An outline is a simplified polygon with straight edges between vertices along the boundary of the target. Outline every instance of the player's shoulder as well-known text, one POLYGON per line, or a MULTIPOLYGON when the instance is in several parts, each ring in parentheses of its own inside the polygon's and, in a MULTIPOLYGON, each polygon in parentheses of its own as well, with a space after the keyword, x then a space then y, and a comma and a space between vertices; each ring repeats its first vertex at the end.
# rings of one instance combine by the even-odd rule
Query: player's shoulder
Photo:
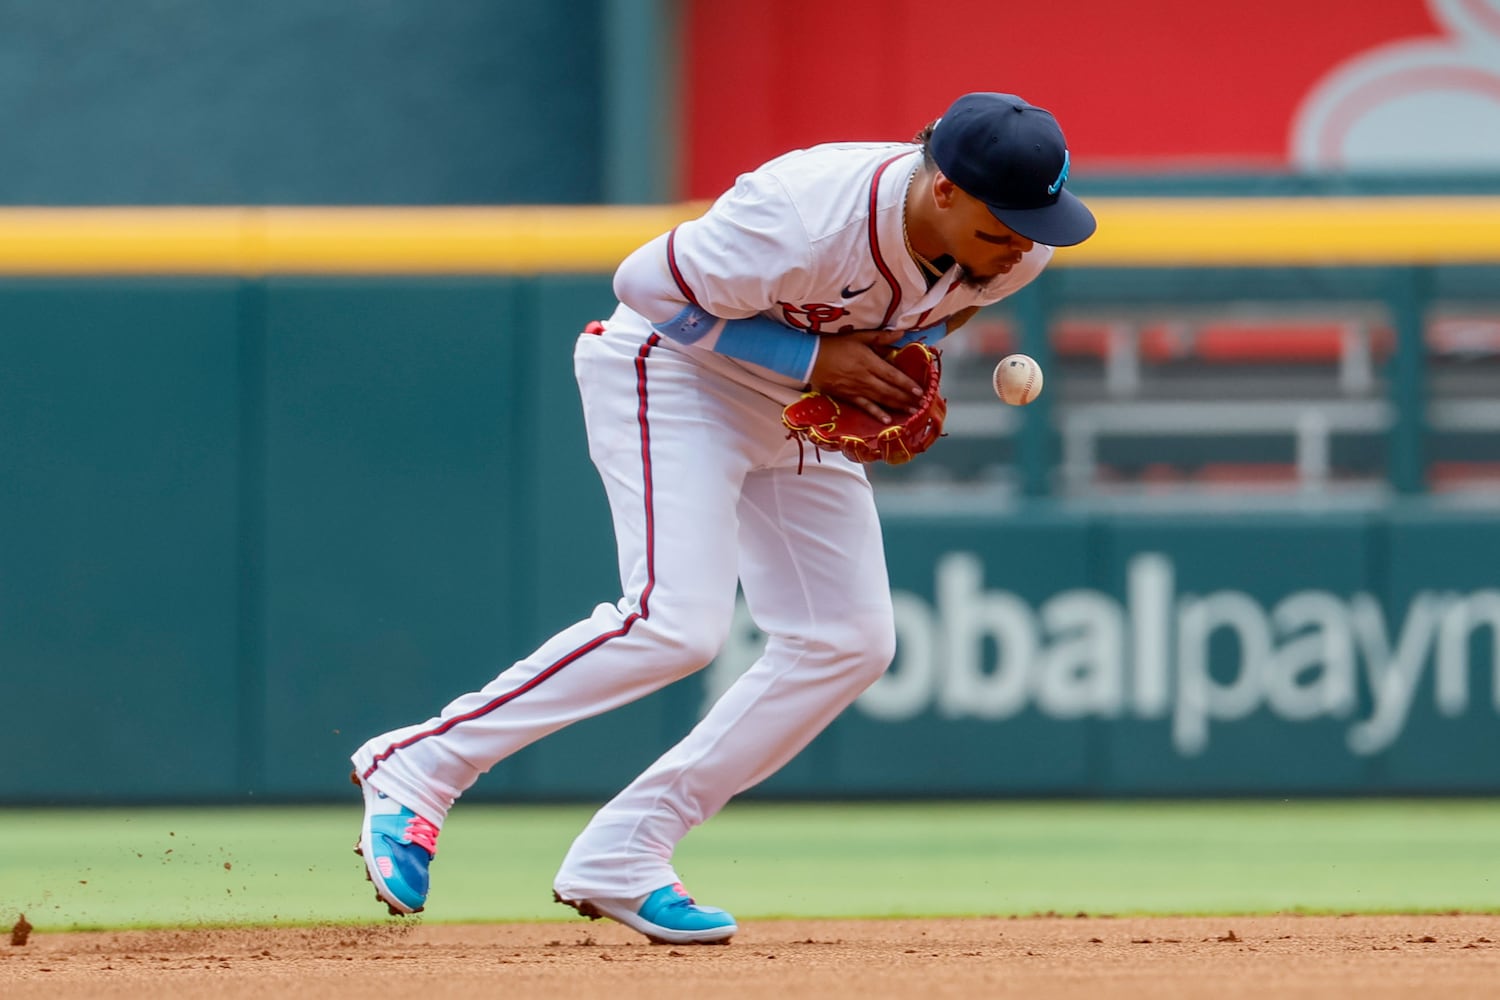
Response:
POLYGON ((781 205, 783 211, 798 218, 808 237, 817 240, 852 225, 862 226, 870 205, 870 187, 881 164, 905 153, 917 154, 918 146, 898 143, 851 143, 824 144, 784 154, 741 178, 738 186, 742 192, 781 205))
POLYGON ((763 164, 755 172, 774 176, 790 186, 801 186, 808 183, 836 179, 843 182, 858 178, 868 180, 868 176, 881 162, 904 152, 915 151, 918 147, 909 143, 877 142, 834 142, 790 151, 763 164))

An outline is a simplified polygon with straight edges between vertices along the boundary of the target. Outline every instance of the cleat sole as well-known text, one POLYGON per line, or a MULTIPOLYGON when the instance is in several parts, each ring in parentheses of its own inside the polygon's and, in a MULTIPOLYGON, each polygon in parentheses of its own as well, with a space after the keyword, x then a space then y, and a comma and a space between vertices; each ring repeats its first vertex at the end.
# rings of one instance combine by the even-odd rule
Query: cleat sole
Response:
MULTIPOLYGON (((607 916, 601 912, 589 901, 574 901, 563 898, 554 890, 554 901, 573 909, 583 916, 594 922, 607 916)), ((692 946, 697 945, 730 945, 733 935, 714 940, 673 941, 655 936, 635 928, 630 928, 644 934, 652 945, 692 946)))
POLYGON ((604 919, 605 915, 599 911, 589 901, 574 901, 565 899, 554 890, 554 901, 574 909, 581 915, 593 921, 604 919))

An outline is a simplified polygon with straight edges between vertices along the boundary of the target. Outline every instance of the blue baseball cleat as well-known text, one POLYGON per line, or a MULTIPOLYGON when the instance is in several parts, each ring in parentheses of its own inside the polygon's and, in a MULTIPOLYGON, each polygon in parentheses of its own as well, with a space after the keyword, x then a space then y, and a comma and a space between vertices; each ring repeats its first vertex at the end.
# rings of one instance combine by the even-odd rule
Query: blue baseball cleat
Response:
POLYGON ((391 915, 415 914, 423 910, 429 891, 429 867, 436 854, 436 843, 439 831, 435 825, 351 775, 352 780, 361 787, 365 804, 364 820, 360 839, 354 851, 364 858, 367 878, 375 887, 378 900, 386 904, 391 915))
POLYGON ((657 889, 642 899, 605 899, 569 900, 554 892, 555 900, 574 908, 582 915, 591 919, 610 918, 642 933, 654 944, 727 944, 738 929, 733 917, 722 909, 697 905, 679 882, 657 889))

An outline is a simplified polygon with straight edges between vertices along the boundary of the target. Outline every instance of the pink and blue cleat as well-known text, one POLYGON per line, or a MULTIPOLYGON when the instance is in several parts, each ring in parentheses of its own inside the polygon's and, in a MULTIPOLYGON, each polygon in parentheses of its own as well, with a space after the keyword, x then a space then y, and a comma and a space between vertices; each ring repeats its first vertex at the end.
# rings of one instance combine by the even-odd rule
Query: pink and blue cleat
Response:
POLYGON ((397 916, 417 913, 423 910, 429 891, 429 867, 436 854, 436 843, 439 831, 435 825, 351 775, 351 779, 362 788, 365 806, 363 828, 354 852, 364 858, 367 879, 374 884, 378 900, 386 904, 391 915, 397 916))
POLYGON ((738 929, 733 917, 722 909, 697 905, 679 882, 658 889, 641 899, 603 899, 569 900, 554 892, 556 901, 574 908, 582 915, 591 919, 610 918, 643 934, 654 944, 727 944, 738 929))

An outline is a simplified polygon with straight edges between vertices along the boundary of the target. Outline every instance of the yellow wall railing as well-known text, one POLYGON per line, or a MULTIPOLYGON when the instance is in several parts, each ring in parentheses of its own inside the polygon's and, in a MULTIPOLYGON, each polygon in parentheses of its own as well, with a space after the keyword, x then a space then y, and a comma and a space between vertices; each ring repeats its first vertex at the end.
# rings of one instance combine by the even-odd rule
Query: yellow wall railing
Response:
MULTIPOLYGON (((634 247, 703 210, 702 203, 643 207, 193 207, 0 208, 0 275, 26 275, 517 274, 610 272, 634 247)), ((1225 199, 1101 198, 1088 200, 1101 222, 1097 235, 1082 246, 1058 252, 1059 266, 1179 267, 1192 266, 1393 265, 1449 263, 1500 263, 1500 197, 1244 198, 1225 199)))

